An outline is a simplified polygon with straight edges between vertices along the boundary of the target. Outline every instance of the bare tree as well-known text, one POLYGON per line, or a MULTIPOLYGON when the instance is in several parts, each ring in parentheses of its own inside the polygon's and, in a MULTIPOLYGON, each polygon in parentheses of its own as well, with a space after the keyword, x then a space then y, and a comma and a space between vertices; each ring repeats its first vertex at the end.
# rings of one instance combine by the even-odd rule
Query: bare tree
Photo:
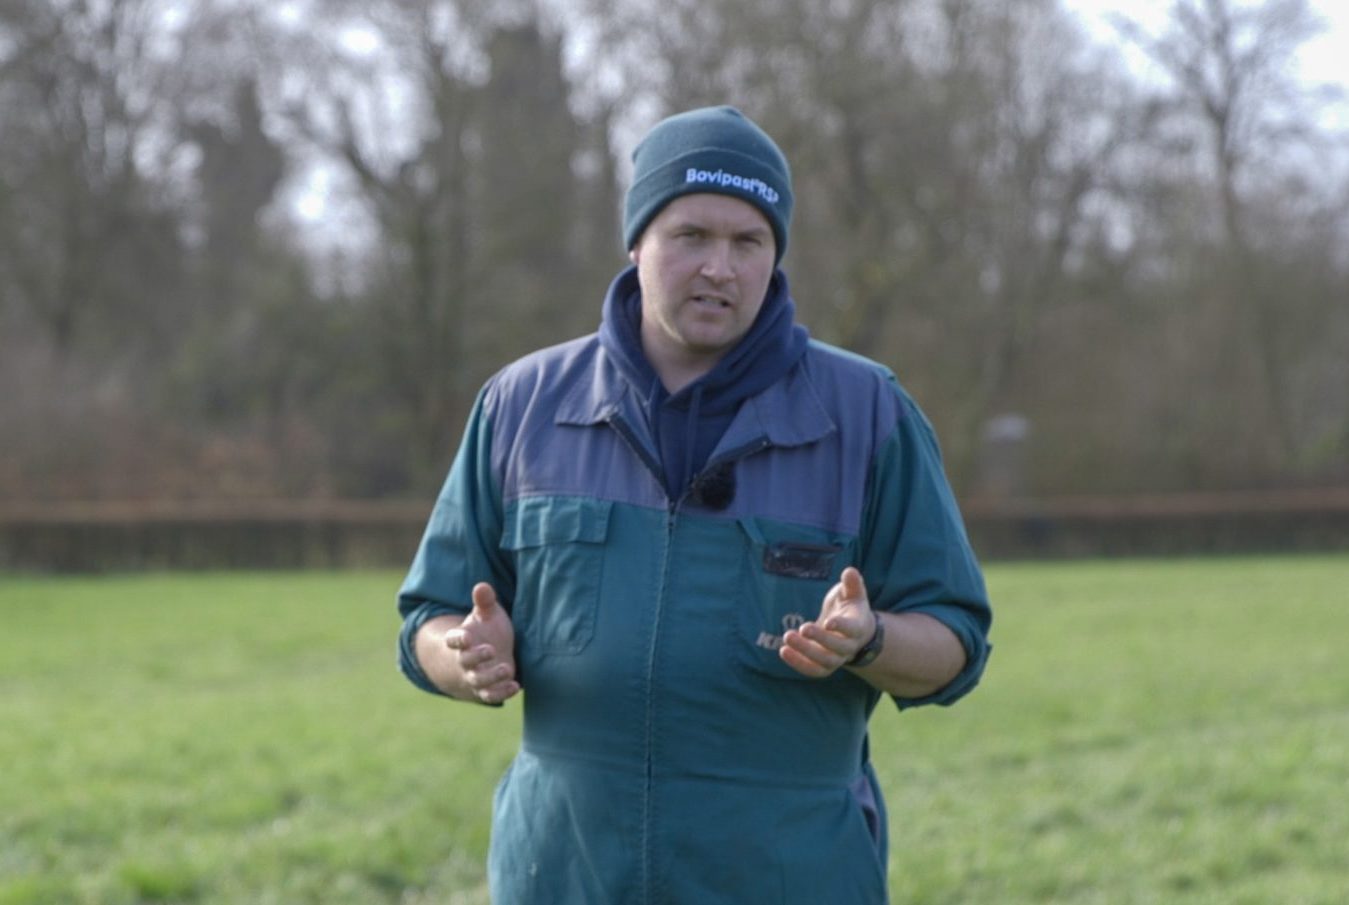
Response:
POLYGON ((1007 404, 1046 315, 1071 299, 1072 271, 1103 216, 1101 199, 1116 161, 1145 129, 1146 113, 1132 109, 1122 81, 1054 2, 988 3, 969 0, 816 3, 751 1, 743 3, 600 3, 608 28, 607 59, 640 61, 623 81, 656 112, 730 99, 743 106, 783 142, 796 174, 797 210, 787 265, 803 315, 818 335, 895 364, 929 402, 948 442, 957 478, 967 473, 984 420, 1007 404))
POLYGON ((0 274, 8 297, 38 323, 57 350, 69 355, 77 342, 104 340, 94 326, 111 327, 112 338, 125 339, 118 330, 134 318, 140 322, 142 337, 154 337, 160 313, 144 289, 147 276, 174 285, 178 240, 151 175, 142 170, 142 154, 160 137, 152 127, 157 84, 164 74, 148 50, 153 0, 135 0, 109 5, 72 2, 22 5, 8 9, 0 24, 18 47, 4 62, 6 76, 0 83, 0 126, 5 152, 0 160, 0 217, 8 224, 0 243, 0 274))
POLYGON ((699 104, 736 103, 782 143, 796 173, 797 211, 786 265, 801 315, 815 334, 891 363, 937 423, 957 485, 971 488, 979 437, 991 416, 1017 411, 1033 423, 1032 488, 1049 492, 1247 486, 1344 478, 1349 454, 1349 191, 1316 115, 1316 95, 1294 80, 1290 59, 1316 25, 1305 0, 1177 0, 1170 26, 1154 34, 1124 21, 1120 28, 1158 63, 1170 82, 1130 78, 1117 58, 1087 43, 1054 0, 386 0, 274 5, 258 0, 14 0, 0 5, 0 384, 0 496, 41 484, 43 494, 183 493, 386 494, 425 490, 438 481, 475 388, 508 357, 593 327, 604 283, 623 262, 617 231, 624 156, 638 133, 665 113, 699 104), (314 166, 364 219, 323 222, 323 236, 339 235, 343 258, 305 257, 282 198, 314 166))
MULTIPOLYGON (((575 322, 575 309, 597 295, 556 298, 579 272, 577 239, 588 231, 572 225, 587 192, 575 168, 584 132, 570 110, 559 36, 545 28, 533 3, 386 2, 338 7, 347 20, 376 36, 382 51, 363 55, 335 51, 331 35, 302 46, 298 53, 324 75, 294 96, 287 115, 310 144, 342 168, 369 212, 376 233, 366 290, 373 361, 407 420, 415 484, 439 480, 449 449, 479 383, 508 357, 559 337, 558 330, 575 322)), ((601 165, 598 179, 612 171, 601 165)))
POLYGON ((1129 19, 1118 19, 1118 27, 1158 63, 1172 81, 1172 107, 1202 130, 1216 197, 1223 270, 1227 275, 1219 287, 1245 325, 1244 343, 1253 356, 1277 460, 1286 464, 1299 446, 1288 382, 1290 345, 1283 336, 1282 295, 1265 274, 1261 253, 1264 242, 1255 229, 1255 203, 1285 167, 1279 162, 1298 146, 1315 140, 1317 134, 1312 92, 1297 80, 1292 64, 1298 49, 1323 27, 1306 0, 1265 0, 1251 4, 1230 0, 1174 0, 1168 29, 1154 36, 1129 19))
MULTIPOLYGON (((419 9, 389 4, 375 17, 382 37, 407 68, 408 85, 424 115, 409 138, 411 149, 393 156, 379 133, 383 104, 377 79, 348 94, 362 79, 351 73, 317 89, 290 112, 308 139, 345 167, 377 228, 370 285, 379 310, 369 321, 375 359, 394 396, 410 415, 416 469, 429 474, 440 461, 454 429, 456 405, 466 392, 468 377, 463 366, 468 347, 465 334, 470 234, 467 152, 469 141, 471 91, 457 67, 462 64, 452 42, 457 39, 453 28, 435 28, 434 4, 419 9)), ((352 64, 330 59, 327 73, 352 64)))

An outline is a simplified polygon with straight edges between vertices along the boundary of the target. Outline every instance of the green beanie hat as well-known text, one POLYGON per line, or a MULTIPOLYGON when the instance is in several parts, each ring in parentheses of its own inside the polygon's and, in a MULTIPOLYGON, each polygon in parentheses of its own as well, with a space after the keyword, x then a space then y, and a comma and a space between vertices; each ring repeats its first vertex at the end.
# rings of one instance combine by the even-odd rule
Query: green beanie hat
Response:
POLYGON ((780 262, 786 247, 793 202, 790 169, 780 149, 762 129, 732 106, 700 108, 672 116, 654 126, 633 152, 634 174, 625 202, 623 234, 626 247, 631 250, 653 218, 676 197, 696 193, 718 193, 738 198, 755 206, 767 219, 775 236, 776 260, 780 262))

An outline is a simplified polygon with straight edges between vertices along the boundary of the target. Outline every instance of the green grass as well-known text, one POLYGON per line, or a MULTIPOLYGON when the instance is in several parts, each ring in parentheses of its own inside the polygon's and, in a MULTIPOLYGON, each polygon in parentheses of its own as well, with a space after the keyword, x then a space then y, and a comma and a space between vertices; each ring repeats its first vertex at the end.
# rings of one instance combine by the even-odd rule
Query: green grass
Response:
MULTIPOLYGON (((500 711, 443 703, 408 687, 394 667, 392 597, 400 576, 391 573, 174 575, 103 578, 0 578, 0 903, 481 903, 491 790, 518 738, 518 705, 500 711)), ((896 903, 1329 904, 1346 902, 1345 839, 1349 839, 1349 656, 1349 557, 997 565, 988 570, 996 606, 995 655, 980 690, 953 709, 881 710, 873 722, 873 752, 889 797, 892 885, 896 903)))

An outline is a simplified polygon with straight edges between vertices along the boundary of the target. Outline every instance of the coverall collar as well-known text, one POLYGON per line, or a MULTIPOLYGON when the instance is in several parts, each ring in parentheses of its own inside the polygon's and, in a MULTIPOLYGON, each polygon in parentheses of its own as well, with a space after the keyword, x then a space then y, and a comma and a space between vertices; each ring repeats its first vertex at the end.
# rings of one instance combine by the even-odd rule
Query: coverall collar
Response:
MULTIPOLYGON (((815 442, 836 431, 837 426, 820 401, 805 368, 799 362, 784 377, 745 401, 718 445, 713 457, 763 441, 775 447, 795 447, 815 442)), ((615 364, 602 347, 588 366, 590 371, 586 378, 578 381, 556 409, 555 422, 561 425, 592 426, 619 419, 632 429, 644 432, 643 402, 632 391, 629 383, 621 378, 615 364)))

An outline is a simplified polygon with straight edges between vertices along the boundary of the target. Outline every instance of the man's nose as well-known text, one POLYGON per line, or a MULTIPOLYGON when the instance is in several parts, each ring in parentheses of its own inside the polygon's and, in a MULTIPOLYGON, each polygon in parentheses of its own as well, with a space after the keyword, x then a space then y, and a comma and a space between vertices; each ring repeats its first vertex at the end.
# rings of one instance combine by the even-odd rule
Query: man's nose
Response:
POLYGON ((732 265, 730 243, 725 241, 715 241, 708 244, 702 268, 702 273, 706 278, 720 282, 724 282, 734 277, 734 270, 732 265))

